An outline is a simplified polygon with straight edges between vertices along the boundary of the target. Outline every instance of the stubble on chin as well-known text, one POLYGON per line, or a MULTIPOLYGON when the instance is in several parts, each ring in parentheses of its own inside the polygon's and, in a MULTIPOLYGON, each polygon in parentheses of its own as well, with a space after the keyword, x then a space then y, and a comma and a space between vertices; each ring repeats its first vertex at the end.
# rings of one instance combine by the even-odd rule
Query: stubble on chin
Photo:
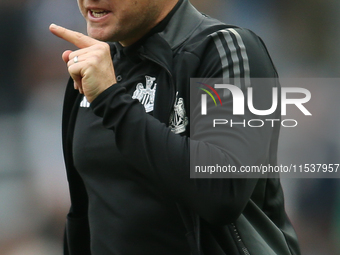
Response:
POLYGON ((98 28, 88 25, 87 28, 87 32, 88 36, 97 40, 104 41, 111 41, 113 42, 115 38, 114 34, 109 30, 111 29, 106 28, 102 28, 98 27, 98 28))

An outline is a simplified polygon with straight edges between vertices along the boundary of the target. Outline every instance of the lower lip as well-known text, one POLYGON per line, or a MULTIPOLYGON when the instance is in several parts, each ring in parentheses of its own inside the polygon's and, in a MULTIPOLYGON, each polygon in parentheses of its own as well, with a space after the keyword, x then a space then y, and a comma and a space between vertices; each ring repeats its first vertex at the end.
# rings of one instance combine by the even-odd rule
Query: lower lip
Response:
POLYGON ((111 12, 109 12, 104 15, 100 17, 97 17, 93 16, 91 11, 88 11, 88 19, 93 22, 102 22, 104 21, 110 16, 111 12))

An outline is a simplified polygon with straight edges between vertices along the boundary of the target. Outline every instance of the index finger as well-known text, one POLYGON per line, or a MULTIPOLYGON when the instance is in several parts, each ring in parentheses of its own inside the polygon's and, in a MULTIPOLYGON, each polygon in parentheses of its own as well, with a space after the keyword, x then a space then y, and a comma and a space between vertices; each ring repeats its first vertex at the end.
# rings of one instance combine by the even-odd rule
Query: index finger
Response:
POLYGON ((71 43, 79 48, 85 48, 99 43, 101 42, 97 40, 78 32, 73 31, 60 26, 54 25, 56 24, 51 24, 49 28, 52 33, 57 36, 71 43))

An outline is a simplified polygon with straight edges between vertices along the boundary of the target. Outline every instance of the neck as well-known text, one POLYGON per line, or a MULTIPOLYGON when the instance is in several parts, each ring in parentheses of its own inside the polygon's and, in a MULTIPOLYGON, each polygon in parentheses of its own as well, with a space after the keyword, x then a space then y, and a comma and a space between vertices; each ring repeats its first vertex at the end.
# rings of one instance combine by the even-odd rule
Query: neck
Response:
POLYGON ((145 35, 153 28, 163 20, 171 11, 176 5, 177 4, 179 0, 166 0, 164 1, 159 1, 161 2, 158 7, 159 12, 155 19, 152 21, 148 27, 133 38, 127 39, 123 41, 119 41, 120 44, 124 47, 130 46, 139 40, 145 35))

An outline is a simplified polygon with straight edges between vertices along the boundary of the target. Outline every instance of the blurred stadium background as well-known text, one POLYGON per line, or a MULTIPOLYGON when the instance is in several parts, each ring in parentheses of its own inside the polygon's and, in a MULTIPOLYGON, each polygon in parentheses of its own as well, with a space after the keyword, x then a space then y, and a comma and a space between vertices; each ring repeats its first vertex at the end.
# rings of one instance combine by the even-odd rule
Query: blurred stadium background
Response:
MULTIPOLYGON (((62 157, 60 127, 63 93, 68 76, 60 54, 66 49, 74 49, 74 47, 53 36, 48 30, 49 23, 55 23, 85 33, 85 24, 78 10, 76 1, 60 0, 0 0, 0 25, 1 29, 0 52, 0 191, 0 255, 53 255, 62 254, 62 237, 65 218, 69 205, 68 190, 62 157)), ((191 2, 201 11, 228 23, 249 28, 258 34, 265 42, 281 77, 339 77, 340 63, 340 1, 336 0, 192 0, 191 2)), ((287 210, 299 236, 303 254, 314 255, 340 255, 340 191, 338 179, 283 179, 287 210)), ((331 163, 340 163, 339 158, 340 130, 323 126, 305 130, 293 138, 287 133, 283 132, 281 139, 279 159, 283 162, 289 162, 290 158, 301 158, 306 161, 316 158, 331 163), (311 136, 317 140, 318 147, 305 141, 311 136), (295 148, 302 154, 296 154, 295 148)))

